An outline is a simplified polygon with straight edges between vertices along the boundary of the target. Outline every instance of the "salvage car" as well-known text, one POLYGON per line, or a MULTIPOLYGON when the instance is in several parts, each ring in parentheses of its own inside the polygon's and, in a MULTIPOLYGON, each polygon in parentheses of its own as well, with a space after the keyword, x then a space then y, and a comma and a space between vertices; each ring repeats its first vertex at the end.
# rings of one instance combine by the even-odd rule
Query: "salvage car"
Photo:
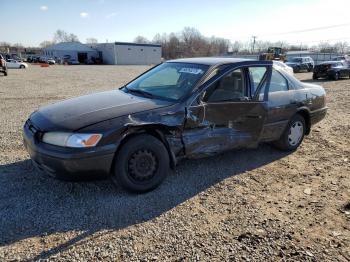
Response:
POLYGON ((0 53, 0 72, 4 74, 6 77, 8 73, 7 70, 7 65, 6 61, 2 55, 0 53))
POLYGON ((292 67, 294 72, 297 73, 303 70, 310 72, 313 70, 315 64, 314 63, 313 59, 310 57, 294 57, 289 61, 285 64, 291 67, 292 67))
POLYGON ((329 62, 324 62, 320 64, 315 66, 313 74, 313 79, 315 80, 319 78, 326 78, 336 80, 343 77, 349 77, 350 79, 350 69, 347 63, 338 61, 327 61, 329 62))
POLYGON ((295 75, 294 74, 293 68, 289 66, 283 62, 279 61, 275 61, 275 59, 273 62, 275 66, 279 67, 280 69, 285 71, 286 72, 291 75, 295 75))
POLYGON ((309 134, 312 126, 324 118, 327 110, 325 103, 325 90, 319 85, 302 83, 294 77, 274 66, 272 61, 258 61, 230 58, 189 58, 168 61, 152 68, 119 89, 92 94, 74 98, 43 107, 32 113, 23 128, 24 144, 35 165, 52 176, 65 179, 84 177, 88 174, 111 175, 112 181, 128 190, 140 192, 145 192, 156 188, 166 177, 170 168, 174 168, 179 160, 185 158, 197 158, 214 155, 231 149, 257 147, 260 142, 272 142, 279 149, 290 151, 296 150, 303 140, 304 136, 309 134))

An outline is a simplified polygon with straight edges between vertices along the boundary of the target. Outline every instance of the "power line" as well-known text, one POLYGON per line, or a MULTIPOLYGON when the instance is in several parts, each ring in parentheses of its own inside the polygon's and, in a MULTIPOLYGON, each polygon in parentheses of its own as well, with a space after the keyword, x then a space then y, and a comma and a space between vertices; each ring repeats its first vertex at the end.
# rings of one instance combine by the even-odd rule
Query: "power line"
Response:
POLYGON ((300 30, 288 31, 290 32, 277 33, 265 35, 266 36, 270 36, 283 35, 290 34, 301 33, 305 32, 318 31, 328 29, 336 28, 340 27, 349 26, 350 24, 350 23, 345 23, 343 24, 330 25, 328 26, 318 27, 306 29, 300 30))
MULTIPOLYGON (((302 41, 303 44, 312 43, 328 42, 333 41, 345 40, 349 40, 350 38, 350 37, 343 37, 341 38, 325 39, 320 40, 306 41, 302 41)), ((288 44, 293 45, 299 45, 300 43, 301 42, 297 43, 299 42, 294 42, 292 43, 288 42, 288 44)))

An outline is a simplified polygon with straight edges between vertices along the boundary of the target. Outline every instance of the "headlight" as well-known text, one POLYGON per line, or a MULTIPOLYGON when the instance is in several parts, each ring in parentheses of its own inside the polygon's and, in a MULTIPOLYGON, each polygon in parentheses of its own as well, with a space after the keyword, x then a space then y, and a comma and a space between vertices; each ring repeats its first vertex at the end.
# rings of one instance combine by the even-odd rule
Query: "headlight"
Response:
POLYGON ((42 140, 44 143, 65 147, 71 147, 78 148, 91 147, 96 146, 102 137, 102 135, 100 134, 75 133, 55 132, 48 132, 43 135, 42 140))

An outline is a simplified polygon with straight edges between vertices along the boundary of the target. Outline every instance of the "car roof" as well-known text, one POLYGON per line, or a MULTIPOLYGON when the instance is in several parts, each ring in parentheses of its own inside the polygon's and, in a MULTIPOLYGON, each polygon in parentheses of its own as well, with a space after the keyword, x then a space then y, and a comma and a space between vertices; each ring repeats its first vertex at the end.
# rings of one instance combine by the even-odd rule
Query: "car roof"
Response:
POLYGON ((170 62, 187 63, 198 64, 209 65, 209 66, 221 64, 239 63, 242 62, 251 62, 255 64, 260 64, 264 65, 268 64, 272 64, 272 62, 270 61, 261 61, 249 59, 240 58, 222 57, 198 57, 194 58, 185 58, 170 60, 166 62, 170 62))

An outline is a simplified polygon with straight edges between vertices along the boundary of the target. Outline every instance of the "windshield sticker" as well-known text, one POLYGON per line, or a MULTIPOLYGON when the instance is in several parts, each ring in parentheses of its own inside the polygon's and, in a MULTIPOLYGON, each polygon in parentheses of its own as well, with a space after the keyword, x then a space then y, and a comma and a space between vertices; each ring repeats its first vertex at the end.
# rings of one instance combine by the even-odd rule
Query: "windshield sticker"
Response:
POLYGON ((197 74, 203 74, 203 70, 198 68, 183 68, 178 72, 182 73, 197 74))

